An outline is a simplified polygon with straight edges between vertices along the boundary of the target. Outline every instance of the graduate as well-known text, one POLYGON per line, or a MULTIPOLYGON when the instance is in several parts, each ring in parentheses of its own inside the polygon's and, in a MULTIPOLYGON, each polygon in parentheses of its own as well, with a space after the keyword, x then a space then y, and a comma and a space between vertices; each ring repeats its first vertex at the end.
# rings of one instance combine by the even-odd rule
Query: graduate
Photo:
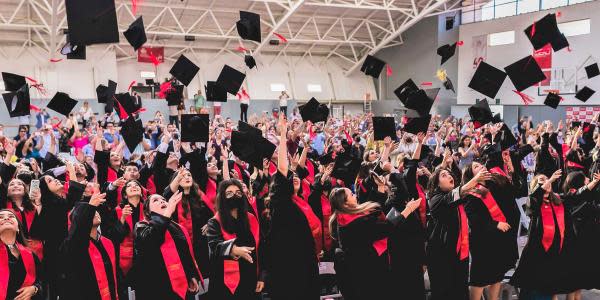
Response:
MULTIPOLYGON (((68 235, 61 246, 61 253, 63 257, 63 266, 66 278, 64 282, 64 288, 59 299, 89 299, 114 300, 118 299, 117 265, 116 250, 113 243, 107 238, 101 236, 99 229, 102 220, 97 208, 106 201, 105 194, 95 193, 87 203, 83 202, 77 203, 69 217, 71 222, 68 235)), ((74 185, 82 185, 78 183, 70 183, 74 185)))
POLYGON ((261 255, 261 241, 259 224, 257 218, 248 211, 248 200, 243 191, 242 183, 236 179, 229 179, 221 182, 218 189, 217 198, 217 213, 208 223, 208 238, 210 250, 211 275, 210 288, 208 292, 210 299, 259 299, 260 292, 263 290, 266 273, 261 264, 264 259, 261 255))
POLYGON ((42 290, 43 285, 41 276, 42 272, 41 264, 35 253, 29 249, 25 238, 23 234, 24 230, 15 212, 8 209, 0 209, 0 299, 13 299, 17 300, 40 299, 44 298, 42 290))
POLYGON ((432 299, 437 300, 448 299, 465 300, 469 299, 468 283, 469 259, 469 236, 468 221, 464 206, 466 201, 465 195, 477 187, 477 185, 491 179, 490 173, 486 171, 481 171, 468 182, 455 188, 455 181, 450 170, 445 168, 439 168, 432 175, 429 182, 428 193, 428 203, 432 217, 428 225, 427 262, 432 294, 432 299))
MULTIPOLYGON (((348 188, 335 188, 329 196, 333 213, 330 224, 332 232, 337 232, 338 242, 344 252, 344 266, 336 265, 336 270, 344 269, 343 274, 342 294, 345 299, 391 299, 396 295, 401 296, 403 291, 395 289, 394 280, 390 273, 388 264, 389 260, 387 249, 387 239, 396 226, 404 222, 409 215, 419 207, 421 199, 409 201, 403 211, 399 213, 393 207, 386 217, 379 204, 382 200, 369 201, 359 204, 355 195, 348 188)), ((386 198, 386 180, 383 176, 374 175, 377 188, 377 192, 374 197, 386 198)))
POLYGON ((151 195, 144 204, 144 220, 136 224, 134 245, 136 254, 136 258, 132 271, 137 273, 135 286, 136 298, 143 299, 156 299, 177 300, 193 298, 203 285, 203 278, 194 258, 191 242, 186 229, 170 219, 175 213, 178 205, 182 199, 183 193, 177 191, 167 202, 161 195, 151 195))

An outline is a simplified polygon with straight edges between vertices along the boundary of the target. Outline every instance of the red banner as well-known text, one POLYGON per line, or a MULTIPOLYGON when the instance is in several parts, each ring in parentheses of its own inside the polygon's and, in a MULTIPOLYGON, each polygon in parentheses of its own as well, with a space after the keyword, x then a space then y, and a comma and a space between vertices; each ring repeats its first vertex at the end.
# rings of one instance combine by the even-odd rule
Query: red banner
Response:
POLYGON ((164 61, 164 47, 141 47, 138 51, 138 62, 148 63, 152 63, 156 64, 156 61, 163 63, 164 61))
POLYGON ((540 86, 549 86, 551 78, 552 60, 552 55, 553 51, 551 46, 552 45, 548 44, 542 48, 538 50, 534 51, 533 56, 536 61, 546 76, 546 80, 540 82, 540 86))

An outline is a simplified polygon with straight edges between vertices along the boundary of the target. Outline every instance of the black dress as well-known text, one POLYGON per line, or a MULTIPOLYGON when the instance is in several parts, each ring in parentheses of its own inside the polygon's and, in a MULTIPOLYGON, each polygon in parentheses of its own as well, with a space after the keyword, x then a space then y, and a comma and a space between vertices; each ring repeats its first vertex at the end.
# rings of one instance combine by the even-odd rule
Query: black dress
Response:
POLYGON ((428 195, 428 202, 431 214, 431 218, 428 223, 428 241, 426 250, 428 270, 433 300, 445 300, 449 299, 458 300, 464 300, 469 299, 468 282, 469 261, 468 257, 461 260, 457 252, 457 244, 461 227, 459 211, 459 205, 465 203, 466 199, 459 196, 460 186, 449 192, 444 192, 436 191, 432 195, 428 195))
POLYGON ((315 252, 315 242, 305 215, 292 200, 293 188, 291 172, 287 177, 278 172, 274 176, 274 180, 271 190, 271 232, 268 238, 270 247, 269 261, 270 281, 269 291, 273 300, 320 300, 319 272, 317 256, 315 252))

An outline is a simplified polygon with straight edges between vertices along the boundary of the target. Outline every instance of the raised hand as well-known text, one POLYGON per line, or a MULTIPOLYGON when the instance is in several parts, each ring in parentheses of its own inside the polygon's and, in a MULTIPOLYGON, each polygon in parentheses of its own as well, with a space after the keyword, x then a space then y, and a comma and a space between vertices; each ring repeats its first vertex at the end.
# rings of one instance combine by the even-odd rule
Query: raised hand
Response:
POLYGON ((102 204, 106 201, 106 194, 104 193, 96 193, 91 196, 89 203, 91 205, 97 207, 102 204))

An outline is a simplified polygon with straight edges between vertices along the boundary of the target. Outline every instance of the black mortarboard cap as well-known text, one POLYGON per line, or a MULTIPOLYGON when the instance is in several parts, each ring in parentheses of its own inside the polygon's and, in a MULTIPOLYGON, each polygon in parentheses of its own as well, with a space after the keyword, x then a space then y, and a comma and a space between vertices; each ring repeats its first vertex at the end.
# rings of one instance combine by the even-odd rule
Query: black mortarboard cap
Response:
POLYGON ((212 102, 227 102, 227 93, 217 82, 213 81, 207 81, 207 85, 205 87, 205 92, 207 101, 212 102))
POLYGON ((580 127, 581 125, 581 121, 572 121, 571 124, 571 128, 573 128, 580 127))
POLYGON ((261 32, 260 15, 255 13, 244 11, 240 11, 240 20, 236 24, 237 30, 239 35, 242 39, 255 41, 261 44, 261 32))
POLYGON ((504 121, 502 119, 500 113, 496 113, 498 114, 495 114, 492 118, 491 122, 494 124, 500 123, 504 121))
POLYGON ((25 77, 16 74, 4 72, 2 72, 2 76, 6 92, 7 91, 9 91, 14 92, 20 90, 26 83, 25 77))
POLYGON ((361 164, 361 160, 354 157, 348 152, 338 153, 335 159, 334 167, 331 175, 335 178, 340 179, 347 183, 353 182, 357 175, 360 169, 361 164))
POLYGON ((600 70, 597 63, 594 63, 585 67, 586 74, 588 78, 589 79, 590 79, 599 75, 600 75, 600 70))
POLYGON ((187 86, 196 75, 199 71, 199 67, 193 63, 193 62, 183 55, 181 55, 175 63, 169 72, 171 74, 178 80, 186 86, 187 86))
POLYGON ((544 102, 545 105, 555 109, 557 108, 561 100, 561 98, 558 94, 554 93, 549 93, 546 98, 544 102))
POLYGON ((558 51, 568 46, 568 42, 565 36, 560 31, 557 23, 556 16, 554 13, 548 14, 525 29, 525 33, 536 51, 550 43, 554 51, 558 51))
POLYGON ((146 43, 147 39, 146 35, 142 16, 138 17, 128 28, 123 34, 126 38, 129 43, 136 51, 140 48, 146 43))
POLYGON ((86 60, 86 46, 84 45, 77 45, 79 46, 72 47, 70 52, 67 54, 66 55, 67 59, 80 60, 86 60))
POLYGON ((491 98, 495 98, 495 97, 502 85, 507 75, 506 73, 482 61, 479 65, 468 86, 482 94, 491 98))
POLYGON ((405 104, 407 99, 408 99, 409 95, 419 90, 418 86, 416 85, 412 79, 409 79, 401 85, 394 91, 395 95, 399 98, 402 103, 405 104))
POLYGON ((441 46, 437 49, 437 54, 442 57, 441 58, 441 65, 443 64, 452 57, 453 57, 456 51, 457 42, 452 44, 448 44, 441 46))
POLYGON ((109 80, 108 87, 104 85, 100 84, 96 89, 97 96, 99 104, 100 103, 107 103, 110 98, 115 94, 117 85, 115 81, 109 80))
POLYGON ((590 88, 586 86, 580 90, 576 93, 575 98, 583 102, 585 102, 596 92, 590 88))
POLYGON ((225 91, 233 95, 237 94, 245 79, 246 75, 243 73, 225 64, 217 80, 217 84, 221 86, 225 91))
POLYGON ((231 144, 231 149, 234 154, 243 161, 260 168, 262 165, 262 160, 266 158, 270 160, 275 150, 275 146, 261 135, 257 135, 253 130, 241 131, 232 131, 231 144))
POLYGON ((209 132, 209 114, 185 114, 181 116, 181 142, 208 142, 209 132))
POLYGON ((505 71, 517 90, 520 92, 546 79, 545 75, 534 58, 534 57, 530 55, 522 59, 521 59, 505 68, 505 71))
POLYGON ((115 95, 115 97, 119 102, 119 103, 127 113, 129 115, 130 115, 142 108, 137 105, 136 106, 136 101, 133 96, 126 92, 127 93, 122 93, 115 95))
POLYGON ((245 55, 244 60, 245 63, 248 68, 251 69, 255 67, 256 66, 256 62, 253 56, 249 55, 245 55))
POLYGON ((363 72, 367 75, 372 76, 372 77, 377 79, 382 71, 386 64, 385 62, 371 55, 368 55, 362 65, 361 70, 363 72))
POLYGON ((428 115, 420 117, 414 118, 407 118, 407 122, 404 125, 403 131, 414 134, 418 134, 420 132, 427 132, 429 128, 429 125, 431 120, 431 116, 429 113, 428 115))
POLYGON ((388 136, 394 140, 397 140, 395 120, 394 117, 385 117, 373 116, 372 119, 374 135, 374 140, 384 140, 384 138, 388 136))
POLYGON ((499 136, 499 142, 502 150, 505 150, 511 147, 516 144, 517 144, 517 140, 512 132, 506 124, 503 124, 499 131, 497 135, 498 138, 499 136))
POLYGON ((5 102, 8 111, 11 118, 30 115, 30 105, 29 86, 26 84, 16 91, 3 94, 3 98, 5 102))
POLYGON ((443 85, 446 90, 450 90, 455 93, 457 93, 456 92, 453 85, 452 80, 451 82, 450 78, 446 77, 446 81, 443 82, 443 85))
POLYGON ((80 45, 87 45, 109 43, 119 43, 119 36, 117 18, 114 0, 90 0, 86 1, 74 0, 65 0, 66 11, 70 41, 75 44, 80 45))
POLYGON ((313 96, 306 104, 299 106, 299 111, 302 117, 303 121, 310 121, 314 123, 320 122, 322 121, 326 122, 328 118, 329 114, 329 108, 324 104, 319 103, 313 96))
POLYGON ((489 106, 487 99, 484 99, 469 107, 468 111, 471 119, 474 125, 475 129, 479 128, 488 123, 492 121, 493 115, 489 106))
POLYGON ((68 117, 71 112, 78 102, 70 97, 68 94, 61 92, 57 92, 47 105, 47 108, 55 111, 67 117, 68 117))
POLYGON ((141 119, 136 119, 132 117, 128 117, 125 121, 121 127, 120 132, 130 152, 134 152, 136 148, 143 140, 144 128, 141 119))
POLYGON ((551 44, 553 51, 557 52, 558 51, 563 49, 569 47, 569 43, 565 35, 561 33, 551 44))
POLYGON ((412 109, 418 112, 422 116, 429 114, 435 98, 440 89, 438 87, 437 89, 419 90, 410 94, 406 100, 404 104, 406 108, 412 109))

